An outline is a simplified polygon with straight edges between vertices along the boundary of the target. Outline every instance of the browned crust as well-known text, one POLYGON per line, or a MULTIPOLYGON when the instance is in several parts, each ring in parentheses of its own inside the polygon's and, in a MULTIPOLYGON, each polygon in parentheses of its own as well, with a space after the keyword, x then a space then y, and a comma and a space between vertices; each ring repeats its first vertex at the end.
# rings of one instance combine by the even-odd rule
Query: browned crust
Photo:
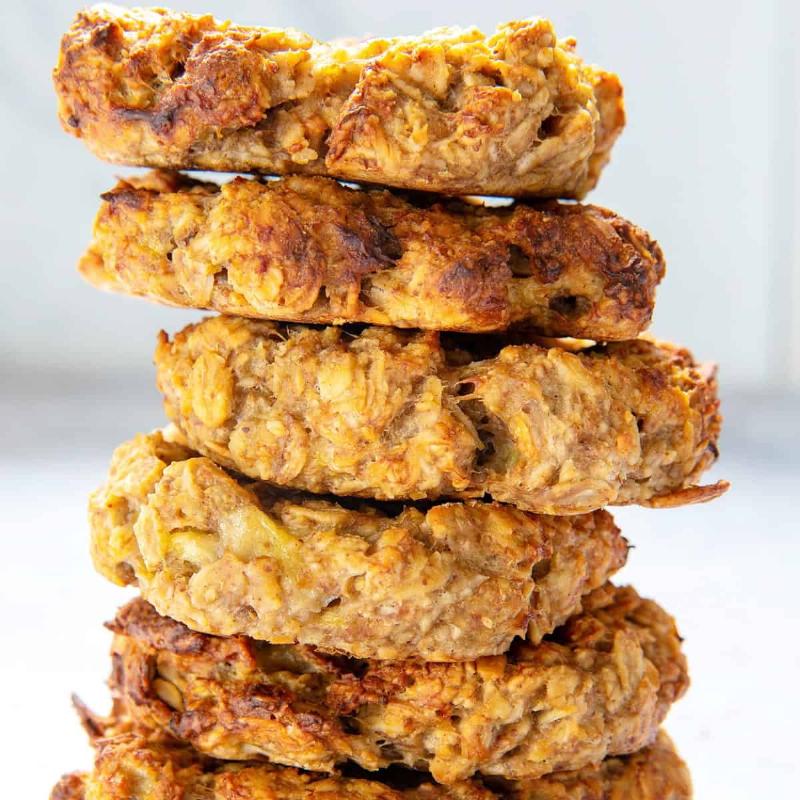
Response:
POLYGON ((64 775, 57 783, 54 787, 49 796, 51 800, 84 800, 86 791, 86 783, 88 776, 84 773, 77 772, 64 775))
POLYGON ((166 411, 195 449, 223 465, 255 478, 307 491, 392 499, 491 496, 496 500, 548 515, 582 513, 610 504, 687 502, 708 498, 725 488, 698 490, 692 487, 716 458, 721 419, 714 370, 697 364, 686 349, 642 339, 572 352, 530 344, 506 345, 487 338, 449 337, 372 327, 356 334, 337 328, 312 329, 220 316, 189 326, 170 340, 163 334, 154 357, 166 411))
POLYGON ((131 734, 123 735, 99 742, 93 773, 65 775, 52 792, 49 800, 85 800, 88 790, 94 800, 129 800, 135 794, 137 800, 158 800, 202 797, 210 800, 403 800, 581 800, 692 800, 692 790, 689 772, 666 734, 661 732, 652 745, 630 756, 607 759, 599 764, 577 771, 556 773, 536 780, 521 781, 490 788, 477 781, 463 782, 450 786, 434 785, 424 778, 422 783, 408 775, 396 773, 379 773, 376 777, 326 776, 258 762, 228 763, 210 760, 186 750, 131 734))
POLYGON ((602 585, 625 562, 627 545, 609 514, 602 512, 572 517, 541 517, 494 503, 468 502, 436 505, 423 512, 413 507, 389 509, 362 504, 349 509, 328 500, 282 492, 235 478, 210 461, 156 433, 139 436, 116 449, 106 483, 90 499, 91 549, 96 569, 115 583, 135 583, 159 611, 207 633, 227 635, 237 633, 274 642, 311 644, 361 657, 402 659, 414 657, 432 661, 466 660, 505 652, 516 635, 537 642, 579 609, 582 595, 602 585))
POLYGON ((384 191, 354 191, 326 178, 291 177, 268 183, 238 179, 223 185, 196 182, 173 173, 161 172, 122 181, 105 195, 95 222, 92 243, 80 263, 80 272, 94 285, 179 306, 214 309, 228 314, 309 323, 361 322, 402 327, 475 332, 500 330, 518 324, 547 335, 609 340, 632 339, 648 325, 665 264, 660 248, 645 232, 603 208, 547 202, 534 206, 519 203, 508 209, 488 209, 455 201, 431 204, 428 197, 401 198, 384 191))
POLYGON ((512 779, 535 778, 553 771, 583 768, 608 756, 633 752, 651 742, 670 705, 683 694, 689 681, 674 621, 653 602, 640 599, 632 589, 606 586, 585 597, 584 610, 536 647, 518 640, 506 655, 459 663, 437 664, 408 661, 360 661, 327 655, 308 647, 270 645, 242 637, 213 637, 195 632, 157 612, 141 599, 124 607, 111 627, 114 632, 112 685, 116 715, 132 719, 138 729, 174 737, 211 756, 235 760, 262 757, 278 763, 325 771, 350 760, 371 771, 394 764, 429 770, 439 783, 454 783, 477 772, 512 779))
POLYGON ((84 139, 95 154, 113 162, 158 167, 328 175, 349 180, 448 193, 579 198, 592 188, 625 121, 621 87, 617 76, 585 64, 574 54, 574 40, 557 40, 550 22, 541 19, 502 24, 491 37, 475 29, 443 28, 417 37, 338 44, 320 43, 297 31, 247 27, 160 9, 125 9, 98 5, 79 14, 63 38, 54 77, 59 116, 66 131, 84 139))
POLYGON ((661 497, 655 497, 642 504, 652 508, 671 508, 689 504, 705 503, 717 499, 728 491, 731 484, 725 480, 720 480, 713 484, 701 486, 691 486, 661 497))

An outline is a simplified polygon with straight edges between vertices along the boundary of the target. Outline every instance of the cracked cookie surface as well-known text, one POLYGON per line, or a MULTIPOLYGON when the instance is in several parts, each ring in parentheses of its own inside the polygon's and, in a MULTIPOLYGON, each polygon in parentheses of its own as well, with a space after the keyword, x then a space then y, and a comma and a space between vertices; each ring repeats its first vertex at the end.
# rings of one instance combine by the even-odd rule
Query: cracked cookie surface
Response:
POLYGON ((420 36, 346 43, 321 43, 298 31, 243 26, 163 9, 127 9, 102 4, 79 13, 62 41, 54 76, 59 116, 65 131, 83 139, 95 154, 112 162, 143 166, 283 174, 304 173, 441 193, 580 198, 595 185, 625 120, 621 86, 617 76, 586 64, 574 53, 575 40, 558 40, 550 22, 542 19, 510 22, 488 37, 476 29, 442 28, 420 36))
POLYGON ((584 597, 582 610, 536 646, 517 639, 507 654, 459 663, 357 660, 326 654, 310 647, 270 645, 244 637, 215 637, 195 632, 159 614, 142 599, 125 606, 110 627, 114 631, 112 687, 116 715, 132 719, 141 730, 171 735, 208 754, 227 759, 259 758, 326 772, 349 760, 370 771, 396 764, 430 772, 439 783, 453 783, 477 773, 511 779, 537 777, 558 770, 579 769, 611 755, 629 754, 649 744, 672 703, 684 693, 689 680, 674 620, 653 602, 640 598, 633 589, 607 585, 584 597))
POLYGON ((720 422, 714 370, 697 364, 687 350, 643 339, 570 352, 562 347, 544 347, 534 344, 509 345, 490 337, 450 336, 373 327, 356 332, 334 326, 320 329, 219 316, 188 327, 170 339, 162 333, 155 355, 158 385, 165 398, 165 410, 192 447, 222 465, 263 481, 312 492, 370 497, 382 500, 490 497, 531 511, 552 514, 582 513, 613 504, 673 505, 710 499, 723 492, 727 485, 696 486, 697 479, 716 460, 720 422))
POLYGON ((105 195, 95 221, 92 242, 80 262, 80 271, 92 285, 177 306, 212 309, 239 316, 299 322, 335 324, 358 322, 400 327, 473 332, 500 331, 515 325, 546 335, 605 340, 632 339, 648 326, 653 310, 656 288, 664 273, 664 258, 659 246, 642 230, 609 211, 597 207, 549 202, 490 208, 420 196, 402 197, 383 191, 355 191, 326 178, 291 177, 265 183, 240 178, 222 185, 194 181, 174 173, 159 172, 125 179, 105 195))
POLYGON ((96 569, 115 583, 136 585, 157 610, 203 632, 222 635, 243 634, 273 642, 310 644, 360 657, 445 661, 464 660, 505 652, 516 635, 537 642, 579 609, 582 596, 603 584, 625 561, 628 546, 606 511, 571 517, 536 516, 504 505, 474 501, 447 503, 420 510, 413 506, 394 508, 359 501, 347 507, 331 500, 279 490, 229 474, 210 461, 158 431, 123 443, 114 454, 107 481, 90 499, 91 550, 96 569))
POLYGON ((688 771, 667 735, 662 731, 652 745, 630 756, 606 759, 598 765, 575 771, 555 773, 536 780, 510 782, 491 788, 476 780, 443 786, 412 779, 408 774, 380 773, 374 777, 339 775, 328 776, 262 763, 227 763, 205 758, 188 750, 129 734, 98 742, 94 769, 89 773, 74 773, 63 777, 51 793, 50 800, 129 800, 135 792, 138 800, 161 800, 174 797, 210 800, 402 800, 574 800, 692 800, 692 787, 688 771))

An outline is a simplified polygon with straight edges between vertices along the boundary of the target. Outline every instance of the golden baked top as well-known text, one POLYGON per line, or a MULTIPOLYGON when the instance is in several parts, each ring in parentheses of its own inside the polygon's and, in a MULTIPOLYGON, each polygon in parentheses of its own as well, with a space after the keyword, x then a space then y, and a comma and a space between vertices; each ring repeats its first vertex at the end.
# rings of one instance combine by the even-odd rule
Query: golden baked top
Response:
POLYGON ((81 260, 80 271, 94 285, 183 307, 212 308, 227 314, 310 323, 362 322, 402 327, 473 332, 498 331, 517 324, 546 335, 608 340, 633 339, 648 325, 665 263, 660 249, 647 233, 609 211, 597 207, 547 202, 532 205, 519 202, 510 208, 484 208, 456 201, 436 202, 429 195, 401 197, 386 191, 355 191, 328 179, 295 176, 265 183, 240 179, 221 185, 194 181, 174 173, 158 172, 124 180, 103 196, 90 247, 81 260))
POLYGON ((414 661, 364 661, 324 655, 311 647, 272 645, 241 637, 215 637, 195 632, 157 613, 141 599, 124 606, 111 626, 114 632, 112 689, 116 716, 131 718, 138 730, 172 736, 211 756, 236 760, 260 757, 279 763, 326 771, 349 760, 370 771, 398 763, 417 769, 429 769, 437 783, 452 783, 479 773, 513 779, 534 778, 553 771, 582 768, 612 754, 630 753, 650 743, 671 704, 687 689, 686 665, 672 618, 651 601, 641 599, 632 589, 607 585, 584 598, 584 610, 535 647, 518 639, 507 654, 469 662, 437 664, 414 661))
POLYGON ((137 800, 193 799, 214 800, 502 800, 601 800, 616 798, 627 800, 692 800, 690 774, 668 737, 662 731, 652 745, 630 756, 606 759, 598 765, 579 770, 555 773, 539 779, 504 783, 492 789, 476 780, 445 786, 431 784, 425 777, 421 783, 408 774, 379 773, 374 776, 322 775, 259 762, 226 763, 205 758, 190 750, 132 734, 99 741, 94 768, 90 774, 74 773, 63 777, 51 793, 50 800, 131 800, 135 793, 137 800))
POLYGON ((641 339, 573 352, 531 344, 509 345, 487 337, 443 336, 376 327, 357 332, 331 327, 319 329, 219 316, 188 327, 169 340, 163 333, 155 355, 159 388, 165 396, 165 409, 192 447, 222 465, 263 481, 309 491, 390 499, 490 496, 528 510, 551 514, 582 513, 610 504, 672 505, 716 497, 726 486, 698 487, 694 483, 715 460, 720 424, 714 370, 697 365, 686 350, 641 339))
POLYGON ((420 36, 345 43, 321 43, 298 31, 244 26, 162 9, 127 9, 102 4, 79 13, 63 40, 54 74, 59 116, 66 131, 82 138, 99 157, 118 163, 159 167, 327 175, 348 180, 455 194, 582 197, 596 182, 624 122, 623 92, 616 76, 586 64, 574 53, 574 40, 558 40, 550 22, 541 19, 509 22, 488 37, 476 29, 442 28, 420 36))
POLYGON ((465 660, 505 652, 516 635, 537 642, 579 609, 582 596, 604 583, 625 562, 627 545, 607 512, 568 517, 538 516, 498 504, 472 501, 436 505, 424 511, 411 506, 396 509, 358 503, 346 508, 335 502, 278 490, 232 476, 210 461, 156 432, 124 443, 114 454, 107 481, 90 499, 91 549, 96 568, 113 582, 138 584, 143 596, 162 612, 200 631, 224 635, 240 633, 277 643, 301 642, 361 657, 465 660))

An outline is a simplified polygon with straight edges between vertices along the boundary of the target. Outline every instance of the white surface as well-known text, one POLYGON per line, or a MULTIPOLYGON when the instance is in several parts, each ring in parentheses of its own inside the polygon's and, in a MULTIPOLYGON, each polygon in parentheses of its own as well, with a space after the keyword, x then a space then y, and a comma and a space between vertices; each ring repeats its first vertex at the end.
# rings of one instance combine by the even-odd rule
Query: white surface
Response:
MULTIPOLYGON (((758 797, 789 798, 800 781, 796 743, 800 704, 796 689, 800 657, 798 587, 800 552, 794 497, 800 478, 797 402, 767 403, 755 398, 731 398, 727 406, 729 427, 733 432, 723 444, 723 461, 715 473, 734 481, 732 493, 710 505, 657 512, 638 509, 618 509, 616 516, 634 548, 622 577, 676 615, 685 640, 694 685, 666 723, 692 770, 699 799, 751 800, 758 797)), ((108 635, 101 626, 129 594, 94 575, 88 559, 85 496, 102 479, 112 448, 136 431, 160 425, 161 413, 148 374, 95 384, 89 379, 12 382, 0 415, 9 424, 0 461, 4 534, 3 560, 0 564, 0 627, 5 645, 0 670, 5 763, 14 766, 3 775, 5 797, 44 797, 59 773, 89 765, 89 752, 69 706, 69 694, 75 691, 96 708, 105 709, 108 635)))
MULTIPOLYGON (((800 3, 790 0, 632 2, 628 0, 507 0, 491 3, 480 0, 403 0, 396 2, 309 0, 175 0, 174 6, 267 25, 294 25, 321 37, 372 34, 417 33, 439 24, 477 24, 490 31, 498 21, 539 14, 552 17, 561 36, 576 35, 582 56, 619 72, 625 85, 629 122, 592 201, 610 206, 651 230, 664 246, 670 271, 660 293, 654 331, 692 345, 702 357, 721 361, 728 384, 756 387, 766 381, 786 383, 791 369, 789 334, 800 353, 800 327, 789 326, 793 309, 790 275, 800 275, 799 239, 790 235, 799 211, 792 186, 798 136, 793 130, 800 86, 789 81, 799 34, 800 3)), ((87 240, 99 193, 113 185, 113 175, 128 171, 95 161, 82 143, 60 132, 50 78, 59 39, 82 0, 3 3, 0 47, 0 191, 5 194, 0 222, 5 262, 0 281, 5 288, 0 326, 5 360, 11 352, 24 361, 84 369, 148 364, 155 328, 180 325, 178 316, 139 302, 115 302, 85 289, 71 268, 87 240)))

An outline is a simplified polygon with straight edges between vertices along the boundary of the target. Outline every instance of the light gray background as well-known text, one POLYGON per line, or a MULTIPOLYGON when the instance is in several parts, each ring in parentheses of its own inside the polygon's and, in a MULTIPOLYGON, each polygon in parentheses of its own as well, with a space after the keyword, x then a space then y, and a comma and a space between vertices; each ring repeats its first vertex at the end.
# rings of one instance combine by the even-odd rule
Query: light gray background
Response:
MULTIPOLYGON (((800 238, 794 225, 800 211, 798 98, 800 14, 795 2, 642 2, 555 0, 479 2, 242 2, 173 3, 177 7, 273 26, 293 25, 317 36, 414 33, 439 24, 477 24, 488 30, 498 21, 535 14, 550 15, 561 35, 576 35, 583 57, 619 71, 626 88, 629 124, 591 201, 612 207, 655 233, 665 250, 670 270, 659 296, 654 332, 691 346, 699 356, 720 362, 728 423, 717 475, 735 480, 731 495, 710 506, 661 512, 624 509, 617 516, 636 548, 624 576, 676 614, 685 637, 695 685, 667 722, 694 772, 698 798, 788 797, 800 776, 796 751, 797 679, 800 657, 796 584, 799 552, 793 500, 800 472, 797 388, 800 384, 800 238)), ((108 635, 99 627, 125 595, 93 575, 86 552, 85 495, 101 479, 112 447, 133 433, 162 421, 149 363, 157 329, 175 330, 193 315, 92 291, 77 278, 73 265, 86 242, 98 197, 125 169, 100 163, 57 127, 50 76, 59 38, 77 8, 70 2, 4 3, 0 31, 2 242, 0 353, 2 384, 0 471, 4 547, 0 570, 0 678, 3 730, 4 789, 8 796, 43 797, 59 772, 88 764, 89 755, 67 705, 71 689, 104 708, 108 635)))

